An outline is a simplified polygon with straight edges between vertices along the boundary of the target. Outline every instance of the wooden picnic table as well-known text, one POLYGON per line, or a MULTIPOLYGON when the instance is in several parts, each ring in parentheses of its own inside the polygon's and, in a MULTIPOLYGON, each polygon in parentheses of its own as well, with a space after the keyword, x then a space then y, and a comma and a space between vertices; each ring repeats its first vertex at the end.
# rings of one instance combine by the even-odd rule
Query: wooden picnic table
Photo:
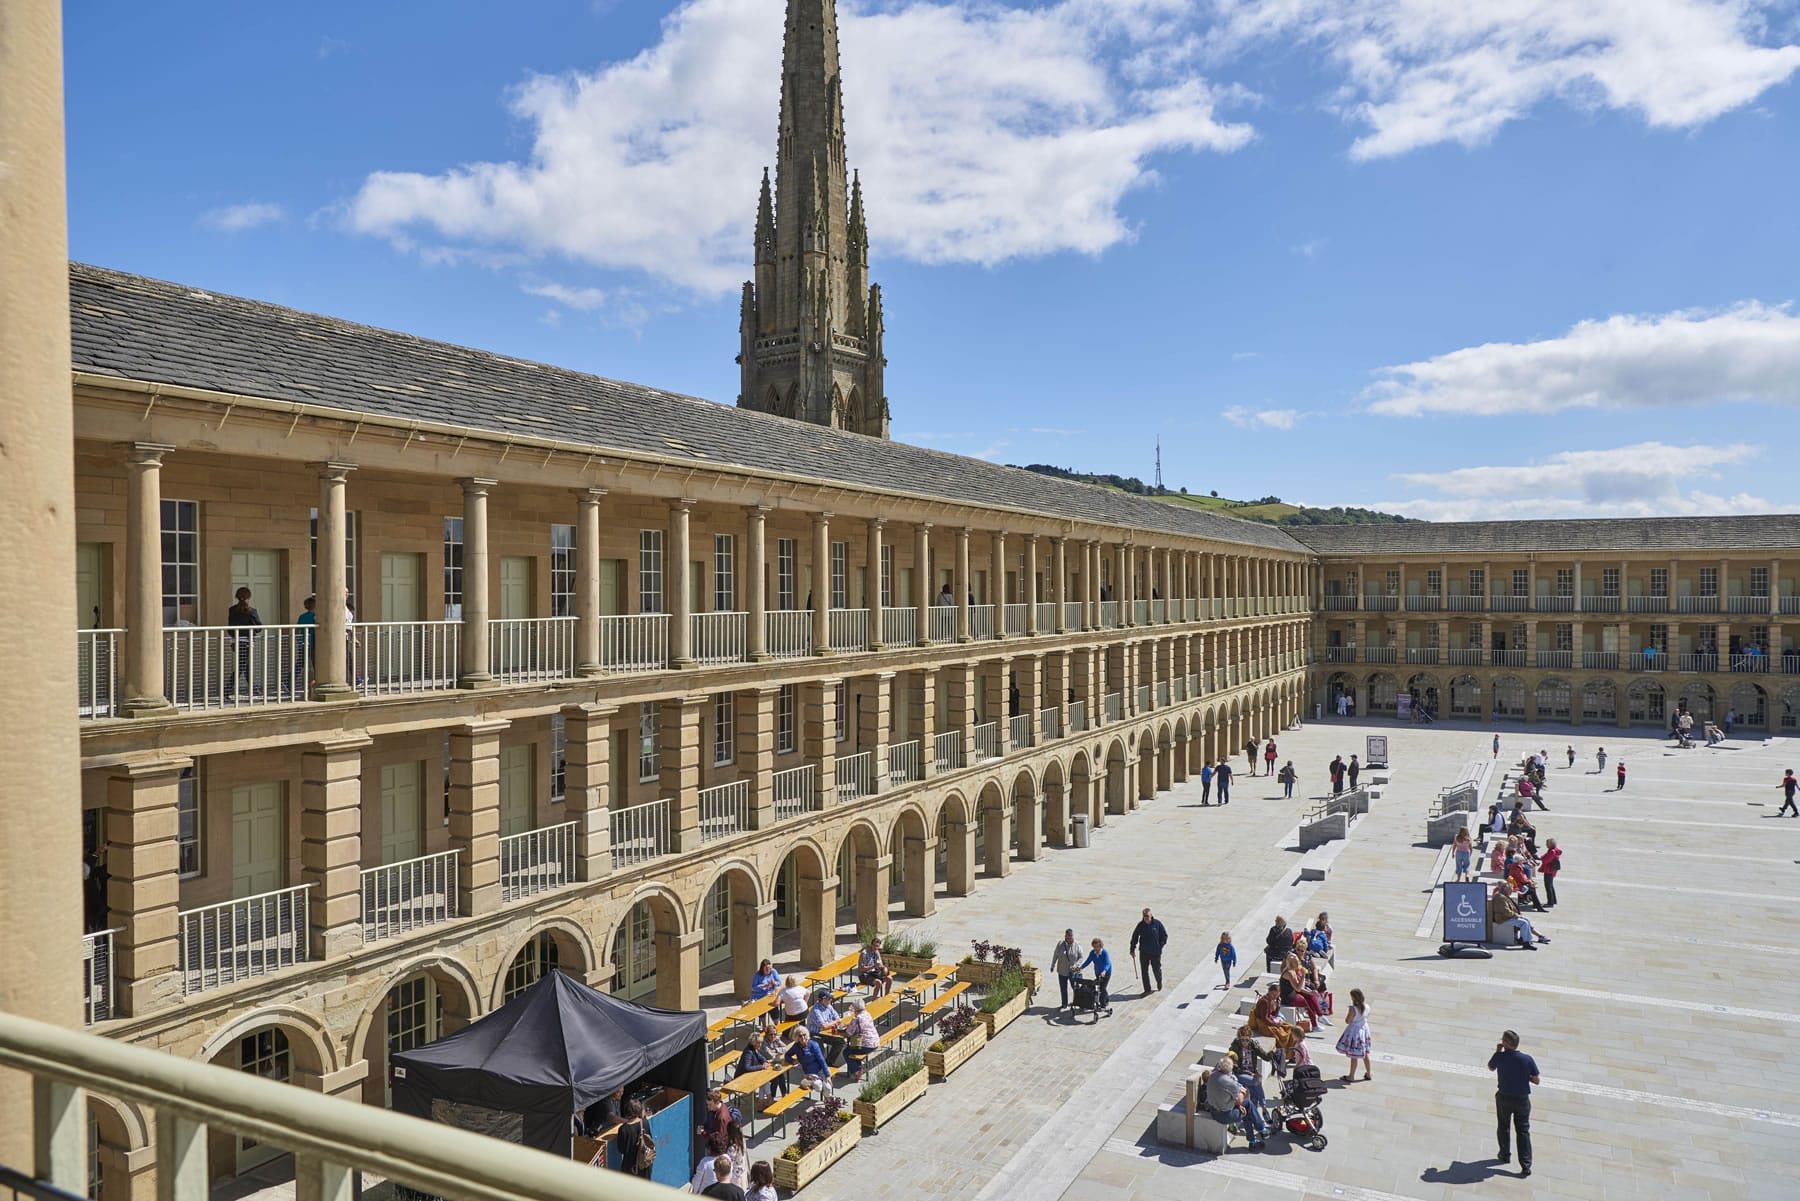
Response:
POLYGON ((748 1002, 722 1020, 729 1023, 752 1023, 773 1009, 777 1002, 777 993, 770 993, 759 1000, 748 1002))
POLYGON ((755 1121, 755 1097, 762 1087, 783 1078, 795 1065, 783 1062, 771 1067, 738 1075, 723 1085, 723 1091, 728 1094, 744 1096, 750 1111, 746 1118, 746 1126, 755 1121))
POLYGON ((809 985, 831 982, 854 971, 860 958, 860 952, 853 952, 818 969, 805 978, 805 982, 809 985))
POLYGON ((925 970, 899 986, 899 991, 911 994, 916 994, 928 988, 934 991, 944 985, 954 981, 959 969, 957 964, 938 963, 932 965, 925 970))

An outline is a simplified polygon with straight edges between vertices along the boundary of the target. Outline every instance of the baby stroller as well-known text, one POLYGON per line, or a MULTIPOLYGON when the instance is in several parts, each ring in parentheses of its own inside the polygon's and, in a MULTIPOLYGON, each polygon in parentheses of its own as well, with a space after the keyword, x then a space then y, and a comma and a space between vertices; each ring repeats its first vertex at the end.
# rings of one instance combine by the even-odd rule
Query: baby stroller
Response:
POLYGON ((1077 975, 1070 977, 1072 993, 1072 1007, 1075 1012, 1090 1012, 1093 1022, 1097 1023, 1102 1013, 1110 1015, 1112 1011, 1110 1004, 1102 1008, 1099 1002, 1099 985, 1097 980, 1077 975))
POLYGON ((1323 1150, 1329 1141, 1322 1132, 1323 1118, 1320 1105, 1327 1092, 1318 1067, 1311 1064, 1301 1064, 1294 1067, 1291 1074, 1282 1084, 1278 1102, 1271 1109, 1271 1124, 1284 1130, 1289 1136, 1315 1152, 1323 1150))

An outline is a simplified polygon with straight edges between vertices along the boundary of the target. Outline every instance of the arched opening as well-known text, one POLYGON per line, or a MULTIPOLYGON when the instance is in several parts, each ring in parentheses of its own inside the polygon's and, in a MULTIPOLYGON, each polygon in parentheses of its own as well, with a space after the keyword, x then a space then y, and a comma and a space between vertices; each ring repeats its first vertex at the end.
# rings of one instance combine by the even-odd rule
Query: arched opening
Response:
POLYGON ((775 924, 778 929, 798 930, 802 965, 809 968, 818 968, 835 956, 837 918, 836 887, 826 888, 825 862, 820 850, 807 839, 794 845, 784 857, 776 876, 775 899, 775 924))
POLYGON ((1398 683, 1396 677, 1389 673, 1379 672, 1371 675, 1367 681, 1368 697, 1368 713, 1394 717, 1397 711, 1398 683))
POLYGON ((610 992, 630 1000, 640 1000, 654 995, 657 989, 656 920, 649 901, 640 901, 633 905, 615 931, 611 956, 613 971, 610 992))
POLYGON ((1068 786, 1061 761, 1053 760, 1046 765, 1044 774, 1042 807, 1043 837, 1051 847, 1065 847, 1071 844, 1071 821, 1072 817, 1068 786))
POLYGON ((1589 681, 1584 685, 1582 700, 1582 717, 1584 721, 1615 721, 1617 717, 1617 688, 1611 680, 1598 679, 1589 681))
POLYGON ((365 1014, 361 1047, 370 1069, 364 1081, 364 1101, 386 1107, 391 1102, 391 1056, 426 1044, 462 1028, 478 1014, 474 981, 462 966, 446 959, 404 969, 370 1013, 365 1014))
POLYGON ((1778 721, 1780 729, 1789 730, 1800 728, 1800 685, 1794 685, 1784 690, 1781 696, 1778 721))
POLYGON ((772 939, 759 934, 760 884, 748 865, 734 863, 723 867, 705 891, 699 912, 700 948, 700 970, 730 962, 734 993, 742 999, 748 999, 752 978, 759 961, 770 954, 772 939))
POLYGON ((1455 716, 1473 717, 1478 718, 1483 715, 1483 708, 1480 684, 1477 678, 1469 674, 1464 674, 1453 678, 1450 684, 1450 713, 1455 716))
POLYGON ((1697 726, 1709 721, 1716 721, 1722 714, 1716 709, 1714 689, 1704 681, 1694 680, 1682 684, 1677 698, 1677 711, 1689 713, 1697 726))
POLYGON ((896 874, 900 877, 905 915, 911 917, 926 917, 935 911, 936 873, 936 856, 927 825, 918 810, 908 807, 899 813, 890 832, 889 852, 894 861, 896 874))
POLYGON ((1647 680, 1636 680, 1629 686, 1627 697, 1629 709, 1629 720, 1634 723, 1650 723, 1662 726, 1666 717, 1666 696, 1663 688, 1658 682, 1647 680))
MULTIPOLYGON (((265 1025, 233 1037, 210 1061, 214 1065, 244 1072, 281 1083, 295 1083, 297 1071, 295 1048, 305 1042, 300 1038, 290 1039, 288 1031, 278 1025, 265 1025)), ((210 1130, 208 1138, 209 1178, 215 1181, 229 1179, 247 1172, 287 1153, 288 1148, 230 1131, 210 1130)))
POLYGON ((867 822, 859 821, 850 828, 840 848, 840 881, 848 877, 851 884, 854 909, 853 920, 859 939, 865 934, 884 934, 889 926, 889 908, 891 900, 891 867, 895 857, 883 854, 881 838, 867 822))
POLYGON ((1139 734, 1138 752, 1136 758, 1136 789, 1133 808, 1145 801, 1153 800, 1157 790, 1156 740, 1153 731, 1145 730, 1139 734))
POLYGON ((1422 672, 1412 675, 1407 682, 1407 691, 1415 712, 1422 707, 1427 714, 1434 715, 1441 713, 1441 694, 1439 680, 1433 673, 1422 672))
POLYGON ((1008 797, 1004 795, 998 782, 990 781, 981 788, 977 804, 980 828, 978 832, 977 853, 981 860, 984 873, 988 876, 998 878, 1008 875, 1010 870, 1010 839, 1014 814, 1008 797))
POLYGON ((1539 682, 1535 690, 1537 713, 1539 720, 1554 718, 1566 719, 1570 716, 1572 689, 1567 681, 1559 679, 1547 679, 1539 682))
POLYGON ((1523 718, 1525 714, 1525 703, 1526 689, 1523 680, 1518 677, 1509 675, 1498 677, 1494 682, 1492 688, 1492 706, 1498 716, 1509 718, 1523 718))
POLYGON ((1127 806, 1126 796, 1127 792, 1125 747, 1123 741, 1115 740, 1106 753, 1106 770, 1104 783, 1105 795, 1105 813, 1110 814, 1124 814, 1127 806))
POLYGON ((585 981, 590 969, 583 947, 566 928, 552 926, 535 932, 513 957, 502 976, 496 1006, 502 1005, 529 988, 552 970, 561 970, 577 980, 585 981))
POLYGON ((1768 723, 1767 708, 1767 694, 1761 686, 1747 682, 1741 682, 1734 685, 1729 696, 1729 716, 1734 729, 1741 727, 1756 729, 1765 729, 1768 723))
POLYGON ((1352 716, 1355 711, 1355 704, 1358 693, 1358 679, 1353 674, 1341 671, 1333 673, 1327 680, 1325 705, 1327 712, 1336 713, 1342 716, 1352 716))
POLYGON ((977 851, 976 840, 977 824, 960 794, 952 793, 945 800, 940 810, 938 819, 940 863, 947 893, 952 896, 964 896, 973 891, 977 851))
POLYGON ((1014 780, 1011 799, 1013 838, 1013 844, 1020 861, 1032 861, 1038 858, 1044 831, 1043 808, 1034 779, 1029 771, 1020 771, 1014 780))

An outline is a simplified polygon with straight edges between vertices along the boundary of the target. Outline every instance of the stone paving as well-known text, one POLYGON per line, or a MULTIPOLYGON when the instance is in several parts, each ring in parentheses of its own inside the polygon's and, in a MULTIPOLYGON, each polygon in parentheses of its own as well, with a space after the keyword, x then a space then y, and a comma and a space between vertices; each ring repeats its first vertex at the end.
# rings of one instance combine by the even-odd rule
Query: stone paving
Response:
POLYGON ((1301 792, 1317 792, 1331 754, 1361 751, 1364 733, 1388 734, 1395 777, 1320 884, 1295 884, 1299 856, 1286 848, 1302 801, 1282 802, 1271 781, 1241 779, 1231 808, 1198 808, 1197 784, 1181 787, 1107 824, 1087 851, 1053 851, 924 920, 950 950, 977 936, 1015 941, 1040 965, 1065 924, 1084 940, 1098 933, 1119 953, 1115 1015, 1091 1026, 1057 1018, 1053 990, 973 1062, 861 1145, 807 1191, 823 1198, 1078 1198, 1344 1197, 1356 1201, 1426 1201, 1473 1188, 1501 1198, 1800 1198, 1800 944, 1784 937, 1784 918, 1799 900, 1800 822, 1775 818, 1781 769, 1800 764, 1794 743, 1737 742, 1683 752, 1612 728, 1502 726, 1502 765, 1540 747, 1551 752, 1550 812, 1533 812, 1540 837, 1557 837, 1567 854, 1560 904, 1541 924, 1555 942, 1536 953, 1502 950, 1489 960, 1441 960, 1429 902, 1444 856, 1423 844, 1424 813, 1438 790, 1487 749, 1493 729, 1327 722, 1284 733, 1280 749, 1301 771, 1301 792), (1228 1038, 1273 913, 1307 917, 1328 908, 1340 940, 1332 986, 1341 1012, 1352 986, 1369 994, 1376 1080, 1344 1087, 1333 1026, 1310 1041, 1333 1089, 1325 1104, 1328 1150, 1314 1154, 1276 1137, 1269 1152, 1208 1157, 1159 1146, 1150 1135, 1157 1105, 1177 1093, 1186 1066, 1228 1038), (1517 1028, 1545 1074, 1534 1101, 1535 1175, 1526 1182, 1493 1162, 1492 1080, 1484 1065, 1501 1028, 1517 1028), (1121 954, 1132 923, 1146 903, 1170 926, 1166 991, 1142 997, 1121 954), (1209 959, 1215 936, 1229 927, 1242 947, 1238 985, 1226 994, 1209 959), (1614 793, 1612 767, 1628 761, 1628 791, 1614 793), (1572 739, 1579 755, 1575 769, 1555 765, 1572 739), (1597 744, 1610 754, 1605 776, 1593 772, 1597 744))

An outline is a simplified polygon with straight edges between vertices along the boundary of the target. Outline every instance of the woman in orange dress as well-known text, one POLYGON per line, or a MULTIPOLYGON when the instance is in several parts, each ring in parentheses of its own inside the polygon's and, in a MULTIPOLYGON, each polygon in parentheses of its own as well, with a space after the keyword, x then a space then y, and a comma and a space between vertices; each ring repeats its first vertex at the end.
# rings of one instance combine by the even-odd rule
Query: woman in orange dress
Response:
POLYGON ((1288 1022, 1282 1018, 1280 988, 1278 984, 1271 984, 1263 996, 1257 1002, 1250 1016, 1250 1025, 1253 1032, 1273 1039, 1279 1051, 1290 1051, 1303 1044, 1311 1025, 1303 1018, 1296 1022, 1288 1022))

